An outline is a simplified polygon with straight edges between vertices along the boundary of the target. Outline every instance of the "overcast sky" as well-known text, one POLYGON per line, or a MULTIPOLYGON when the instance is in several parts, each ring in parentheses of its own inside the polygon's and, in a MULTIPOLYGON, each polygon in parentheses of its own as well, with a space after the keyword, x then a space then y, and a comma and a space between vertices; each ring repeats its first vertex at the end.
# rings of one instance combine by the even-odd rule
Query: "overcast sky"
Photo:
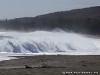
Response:
POLYGON ((22 17, 32 17, 43 14, 54 12, 58 11, 62 11, 74 9, 87 7, 96 6, 100 6, 100 0, 0 0, 0 19, 9 18, 7 19, 22 17))

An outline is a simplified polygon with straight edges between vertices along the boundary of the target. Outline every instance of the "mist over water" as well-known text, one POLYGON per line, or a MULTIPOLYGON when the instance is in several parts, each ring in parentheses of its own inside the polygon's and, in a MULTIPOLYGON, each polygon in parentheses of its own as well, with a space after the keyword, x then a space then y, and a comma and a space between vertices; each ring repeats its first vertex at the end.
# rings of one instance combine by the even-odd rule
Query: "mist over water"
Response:
POLYGON ((100 39, 88 38, 82 35, 74 33, 70 33, 62 31, 55 31, 51 32, 47 31, 37 31, 33 32, 26 32, 28 33, 20 32, 0 32, 0 52, 15 53, 33 53, 44 54, 42 53, 50 54, 54 53, 55 54, 60 54, 77 55, 96 55, 100 54, 100 39))

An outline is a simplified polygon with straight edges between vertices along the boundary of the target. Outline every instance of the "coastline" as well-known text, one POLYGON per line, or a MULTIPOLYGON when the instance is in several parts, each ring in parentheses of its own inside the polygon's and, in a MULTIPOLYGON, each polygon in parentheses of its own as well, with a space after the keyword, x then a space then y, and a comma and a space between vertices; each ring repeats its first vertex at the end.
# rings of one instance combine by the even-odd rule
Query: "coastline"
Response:
MULTIPOLYGON (((98 55, 40 55, 38 56, 15 56, 19 59, 17 59, 2 61, 0 63, 0 75, 63 75, 62 71, 63 72, 98 72, 99 74, 100 70, 100 56, 98 55), (41 67, 43 63, 44 63, 49 66, 53 66, 51 67, 45 68, 41 67), (27 69, 26 70, 25 65, 27 65, 31 67, 32 67, 34 68, 27 69)), ((90 74, 93 75, 100 75, 98 74, 90 74)), ((72 74, 70 75, 74 75, 76 74, 72 74)))

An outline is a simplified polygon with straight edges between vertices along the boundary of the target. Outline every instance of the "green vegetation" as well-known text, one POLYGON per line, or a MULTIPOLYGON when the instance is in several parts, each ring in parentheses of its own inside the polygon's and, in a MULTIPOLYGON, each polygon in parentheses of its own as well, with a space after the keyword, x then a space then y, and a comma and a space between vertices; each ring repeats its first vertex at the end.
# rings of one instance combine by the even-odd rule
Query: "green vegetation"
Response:
POLYGON ((72 31, 84 33, 95 34, 100 34, 100 28, 99 30, 100 26, 100 6, 96 6, 98 7, 93 7, 89 8, 79 9, 68 11, 64 11, 52 13, 47 14, 34 17, 29 17, 19 18, 7 20, 8 19, 4 20, 1 20, 0 23, 0 28, 2 29, 11 30, 26 31, 44 30, 52 30, 56 28, 58 28, 62 29, 66 31, 72 31))

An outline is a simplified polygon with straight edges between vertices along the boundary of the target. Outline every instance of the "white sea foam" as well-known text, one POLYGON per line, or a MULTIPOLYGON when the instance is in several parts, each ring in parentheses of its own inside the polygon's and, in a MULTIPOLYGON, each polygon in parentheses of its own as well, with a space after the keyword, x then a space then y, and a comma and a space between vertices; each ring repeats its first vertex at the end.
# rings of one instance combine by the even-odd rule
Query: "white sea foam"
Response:
POLYGON ((65 55, 100 55, 100 39, 87 38, 87 37, 74 33, 62 32, 56 32, 40 31, 37 31, 33 32, 24 33, 16 32, 0 32, 0 52, 6 52, 6 54, 9 53, 17 54, 19 53, 23 55, 24 54, 41 55, 45 54, 47 55, 51 55, 55 54, 54 55, 58 54, 65 55))

